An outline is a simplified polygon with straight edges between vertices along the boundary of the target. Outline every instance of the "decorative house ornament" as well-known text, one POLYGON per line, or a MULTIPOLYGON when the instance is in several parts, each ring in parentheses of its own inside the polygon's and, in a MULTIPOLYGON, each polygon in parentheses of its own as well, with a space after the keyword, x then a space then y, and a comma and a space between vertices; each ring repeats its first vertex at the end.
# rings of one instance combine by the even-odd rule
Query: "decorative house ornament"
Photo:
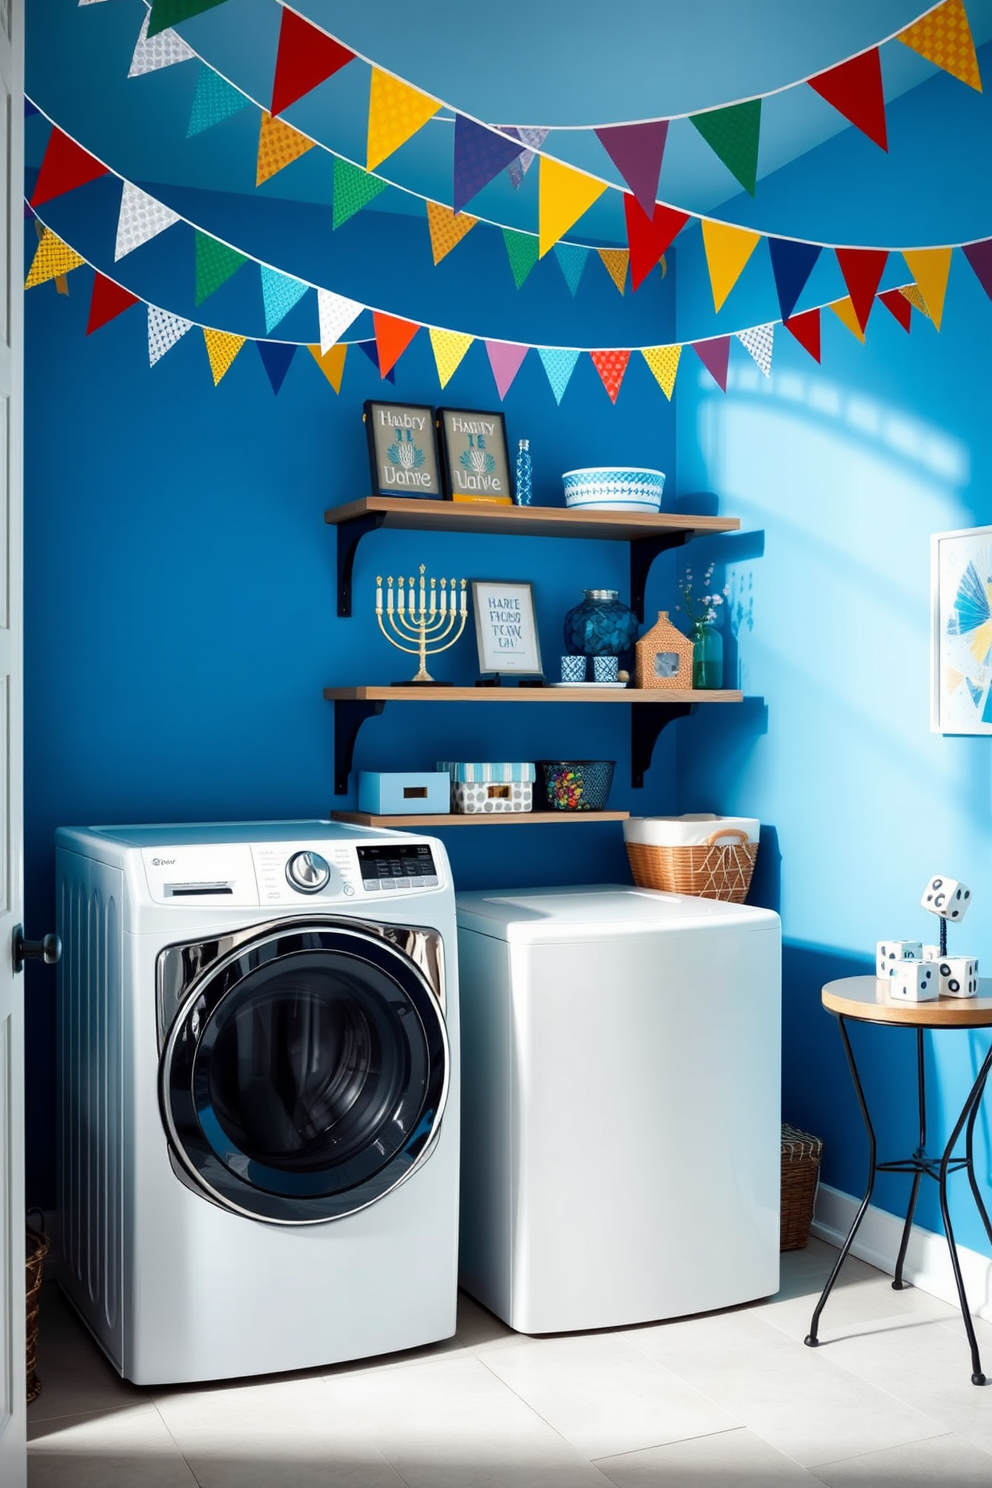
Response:
POLYGON ((429 406, 406 405, 366 401, 363 405, 363 420, 366 426, 372 482, 372 494, 382 496, 425 497, 438 499, 441 494, 434 431, 433 409, 429 406))
POLYGON ((692 689, 693 643, 669 620, 668 612, 661 611, 656 624, 635 644, 635 670, 636 684, 639 689, 692 689))

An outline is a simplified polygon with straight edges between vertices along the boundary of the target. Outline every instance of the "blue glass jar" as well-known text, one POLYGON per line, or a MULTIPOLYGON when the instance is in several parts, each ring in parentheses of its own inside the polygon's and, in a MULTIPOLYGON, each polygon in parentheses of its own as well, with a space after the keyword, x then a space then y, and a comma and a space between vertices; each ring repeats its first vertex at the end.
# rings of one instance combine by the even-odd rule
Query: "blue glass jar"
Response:
POLYGON ((619 656, 632 648, 637 635, 638 623, 634 612, 619 599, 619 591, 610 589, 585 589, 583 601, 566 614, 564 626, 564 642, 568 654, 583 654, 587 656, 619 656))
POLYGON ((721 689, 723 685, 723 637, 712 621, 701 619, 694 623, 692 632, 693 650, 693 687, 697 689, 721 689))
POLYGON ((515 503, 522 506, 530 506, 532 502, 532 461, 528 439, 520 439, 515 468, 515 503))

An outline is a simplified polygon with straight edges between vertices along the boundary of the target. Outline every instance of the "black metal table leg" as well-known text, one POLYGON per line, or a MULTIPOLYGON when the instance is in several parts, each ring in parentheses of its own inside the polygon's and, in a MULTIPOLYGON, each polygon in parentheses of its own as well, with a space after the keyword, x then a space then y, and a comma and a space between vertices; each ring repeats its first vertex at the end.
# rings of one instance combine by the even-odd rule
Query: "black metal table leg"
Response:
MULTIPOLYGON (((923 1173, 922 1165, 915 1171, 891 1288, 899 1290, 904 1288, 903 1270, 923 1173)), ((915 1161, 921 1164, 925 1158, 926 1136, 926 1102, 924 1056, 924 1029, 919 1027, 916 1031, 918 1088, 919 1142, 914 1157, 915 1161)))
POLYGON ((974 1174, 973 1145, 974 1127, 979 1109, 984 1095, 985 1085, 991 1065, 988 1056, 983 1066, 985 1073, 979 1092, 972 1102, 966 1130, 966 1167, 973 1196, 989 1240, 992 1244, 992 1225, 974 1174))
MULTIPOLYGON (((941 1158, 939 1177, 939 1193, 941 1210, 950 1257, 972 1359, 972 1383, 979 1387, 987 1382, 982 1371, 979 1351, 955 1244, 947 1199, 946 1181, 953 1150, 963 1128, 968 1124, 967 1155, 966 1165, 973 1194, 977 1196, 972 1157, 972 1136, 974 1120, 992 1062, 992 1045, 989 1050, 968 1096, 941 1158)), ((978 1205, 988 1232, 988 1219, 983 1202, 978 1197, 978 1205)))

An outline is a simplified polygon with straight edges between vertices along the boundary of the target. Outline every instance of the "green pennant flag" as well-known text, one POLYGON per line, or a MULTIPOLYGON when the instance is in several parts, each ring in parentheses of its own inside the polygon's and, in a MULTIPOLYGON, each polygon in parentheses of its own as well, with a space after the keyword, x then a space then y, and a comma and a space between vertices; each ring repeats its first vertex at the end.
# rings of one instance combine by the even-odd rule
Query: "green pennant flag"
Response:
POLYGON ((747 102, 690 116, 690 120, 712 149, 749 194, 755 195, 760 125, 761 102, 760 98, 747 102))
POLYGON ((195 235, 196 284, 196 306, 200 304, 234 273, 246 260, 246 256, 211 237, 196 230, 195 235))
POLYGON ((368 173, 349 161, 336 157, 334 161, 333 178, 333 213, 332 230, 345 222, 386 189, 387 182, 368 173))
POLYGON ((225 0, 152 0, 147 36, 151 37, 188 18, 221 4, 225 0))
POLYGON ((511 268, 517 289, 520 288, 538 259, 539 253, 539 240, 537 236, 503 227, 502 231, 511 268))

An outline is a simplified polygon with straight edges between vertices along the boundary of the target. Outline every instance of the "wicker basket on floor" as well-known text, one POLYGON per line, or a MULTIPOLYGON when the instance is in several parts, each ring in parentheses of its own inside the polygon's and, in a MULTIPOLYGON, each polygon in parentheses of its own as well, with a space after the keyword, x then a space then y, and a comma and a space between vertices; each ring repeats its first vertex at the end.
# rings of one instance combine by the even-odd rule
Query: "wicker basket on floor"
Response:
POLYGON ((635 886, 738 903, 743 903, 749 890, 759 844, 749 842, 745 831, 735 828, 728 828, 713 834, 701 845, 652 845, 628 841, 626 846, 635 886))
POLYGON ((26 1231, 26 1356, 27 1402, 31 1403, 40 1395, 42 1387, 36 1371, 40 1305, 40 1295, 43 1276, 44 1261, 50 1247, 50 1238, 42 1232, 34 1230, 29 1224, 26 1231))
POLYGON ((823 1146, 822 1139, 783 1123, 781 1130, 781 1192, 780 1251, 786 1251, 805 1247, 808 1242, 823 1146))

